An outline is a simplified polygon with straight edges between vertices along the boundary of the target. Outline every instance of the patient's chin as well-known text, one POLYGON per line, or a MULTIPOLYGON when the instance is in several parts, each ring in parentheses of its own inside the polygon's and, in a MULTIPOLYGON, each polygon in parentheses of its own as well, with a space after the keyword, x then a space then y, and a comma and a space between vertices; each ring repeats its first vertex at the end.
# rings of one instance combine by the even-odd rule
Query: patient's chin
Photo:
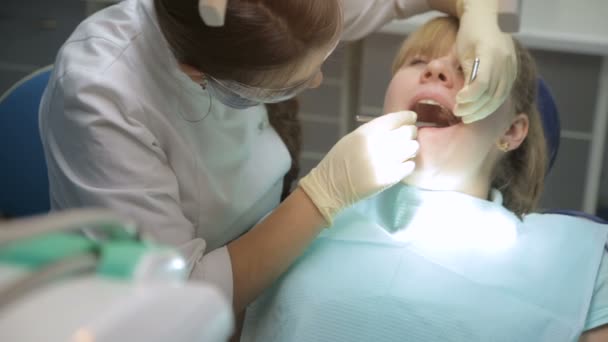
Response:
POLYGON ((428 168, 420 169, 417 167, 414 172, 404 179, 402 183, 422 189, 442 191, 454 191, 460 189, 462 182, 462 177, 453 174, 449 174, 439 169, 434 169, 428 168))
MULTIPOLYGON (((432 189, 428 187, 429 182, 415 174, 412 174, 406 178, 401 182, 407 185, 419 188, 426 189, 432 189)), ((435 190, 437 189, 433 189, 431 190, 435 190)))
POLYGON ((438 184, 432 181, 439 176, 437 172, 433 172, 429 170, 421 170, 416 164, 416 169, 407 177, 403 181, 405 184, 417 187, 429 189, 436 187, 438 184))

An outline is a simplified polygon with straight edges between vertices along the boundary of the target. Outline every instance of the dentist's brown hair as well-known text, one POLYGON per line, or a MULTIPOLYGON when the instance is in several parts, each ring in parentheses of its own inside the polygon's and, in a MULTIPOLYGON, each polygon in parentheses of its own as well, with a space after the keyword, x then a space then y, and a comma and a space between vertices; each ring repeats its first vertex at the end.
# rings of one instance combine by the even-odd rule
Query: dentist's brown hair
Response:
POLYGON ((342 17, 341 0, 228 0, 226 9, 224 26, 220 27, 211 27, 204 23, 198 10, 199 0, 154 0, 160 28, 178 61, 191 66, 218 79, 234 80, 250 85, 262 85, 270 79, 279 82, 290 77, 290 71, 299 66, 312 53, 324 48, 330 48, 339 38, 342 28, 342 17))
MULTIPOLYGON (((212 27, 205 24, 200 16, 198 0, 154 0, 159 26, 173 53, 179 62, 193 67, 216 78, 232 80, 251 85, 262 85, 266 82, 281 82, 288 79, 295 68, 304 62, 308 55, 320 49, 332 47, 339 38, 342 30, 342 10, 340 0, 228 0, 223 27, 212 27)), ((292 162, 291 167, 284 179, 282 198, 286 197, 299 173, 299 164, 302 136, 300 122, 297 115, 299 108, 296 98, 276 104, 266 104, 270 123, 285 144, 291 156, 292 162)))

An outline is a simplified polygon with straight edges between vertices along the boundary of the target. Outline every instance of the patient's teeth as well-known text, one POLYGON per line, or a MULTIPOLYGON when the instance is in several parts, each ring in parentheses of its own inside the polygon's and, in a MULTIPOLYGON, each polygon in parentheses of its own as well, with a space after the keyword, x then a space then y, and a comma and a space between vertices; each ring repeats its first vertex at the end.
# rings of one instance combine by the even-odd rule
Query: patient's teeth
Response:
POLYGON ((431 99, 422 99, 424 100, 420 100, 419 103, 421 103, 425 104, 441 106, 442 105, 438 103, 438 102, 431 99))

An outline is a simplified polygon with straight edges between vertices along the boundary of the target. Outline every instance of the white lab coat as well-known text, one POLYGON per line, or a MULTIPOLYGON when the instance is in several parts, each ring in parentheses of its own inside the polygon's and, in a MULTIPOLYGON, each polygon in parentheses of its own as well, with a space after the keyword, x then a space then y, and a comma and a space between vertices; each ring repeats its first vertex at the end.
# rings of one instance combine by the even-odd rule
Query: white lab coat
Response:
MULTIPOLYGON (((76 207, 99 206, 113 209, 134 219, 145 232, 161 242, 178 247, 189 260, 192 279, 203 279, 216 285, 231 299, 233 289, 231 263, 226 244, 248 230, 279 203, 283 178, 291 164, 289 153, 279 137, 269 124, 265 107, 259 106, 241 111, 230 109, 216 101, 178 69, 178 65, 159 29, 152 0, 128 0, 93 15, 80 25, 60 50, 40 108, 40 130, 48 165, 52 209, 57 210, 76 207)), ((427 10, 425 0, 345 0, 345 39, 360 38, 396 17, 396 1, 407 16, 427 10)))

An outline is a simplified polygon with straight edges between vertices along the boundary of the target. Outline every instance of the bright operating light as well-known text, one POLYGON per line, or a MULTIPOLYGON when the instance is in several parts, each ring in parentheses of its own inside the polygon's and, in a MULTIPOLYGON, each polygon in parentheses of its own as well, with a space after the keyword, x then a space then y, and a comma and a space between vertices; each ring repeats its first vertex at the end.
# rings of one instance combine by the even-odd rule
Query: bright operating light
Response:
POLYGON ((142 259, 138 265, 135 274, 135 278, 144 281, 181 282, 187 278, 187 264, 184 258, 176 252, 172 250, 154 250, 142 257, 142 259))
POLYGON ((182 258, 174 258, 169 262, 168 269, 174 272, 180 272, 184 271, 186 267, 186 263, 184 259, 182 258))
MULTIPOLYGON (((418 208, 408 228, 396 232, 392 235, 398 241, 411 243, 424 248, 438 249, 446 251, 453 250, 474 250, 492 253, 505 251, 513 247, 517 240, 517 222, 492 206, 476 208, 473 203, 466 203, 469 198, 461 197, 457 203, 435 199, 432 205, 425 205, 418 208)), ((479 201, 477 198, 469 201, 479 201)))

